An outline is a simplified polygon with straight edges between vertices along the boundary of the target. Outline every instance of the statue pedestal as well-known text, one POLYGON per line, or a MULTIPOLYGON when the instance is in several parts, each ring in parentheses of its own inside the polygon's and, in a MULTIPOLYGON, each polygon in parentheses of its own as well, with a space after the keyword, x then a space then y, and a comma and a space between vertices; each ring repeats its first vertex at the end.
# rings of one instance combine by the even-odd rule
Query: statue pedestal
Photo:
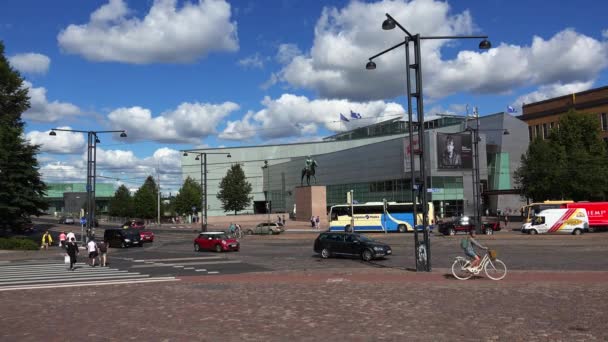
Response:
POLYGON ((296 221, 310 221, 311 216, 319 216, 321 221, 323 222, 327 221, 326 186, 301 186, 295 188, 296 219, 296 221))

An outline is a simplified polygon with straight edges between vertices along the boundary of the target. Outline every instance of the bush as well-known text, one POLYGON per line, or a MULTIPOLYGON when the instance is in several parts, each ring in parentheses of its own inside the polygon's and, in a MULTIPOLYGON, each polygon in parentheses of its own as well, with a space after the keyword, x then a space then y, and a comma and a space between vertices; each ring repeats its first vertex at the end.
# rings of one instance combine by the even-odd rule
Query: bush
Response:
POLYGON ((39 248, 38 244, 30 239, 24 238, 16 238, 13 237, 9 238, 0 238, 0 249, 17 250, 38 250, 39 248))

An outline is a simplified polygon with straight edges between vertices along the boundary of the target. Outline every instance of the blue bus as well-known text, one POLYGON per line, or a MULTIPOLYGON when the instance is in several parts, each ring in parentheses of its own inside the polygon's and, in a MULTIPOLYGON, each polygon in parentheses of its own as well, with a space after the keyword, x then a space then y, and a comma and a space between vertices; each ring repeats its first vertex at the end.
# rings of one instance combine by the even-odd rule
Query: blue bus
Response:
MULTIPOLYGON (((413 203, 404 203, 388 202, 386 205, 386 210, 383 202, 369 202, 360 204, 353 204, 354 218, 354 231, 369 232, 409 232, 414 230, 414 224, 413 203)), ((347 204, 332 206, 329 213, 329 227, 330 231, 349 231, 351 226, 351 206, 347 204)), ((428 202, 428 210, 427 221, 431 227, 434 223, 434 209, 432 203, 428 202)), ((417 208, 418 219, 416 225, 422 225, 422 205, 418 203, 417 208)))

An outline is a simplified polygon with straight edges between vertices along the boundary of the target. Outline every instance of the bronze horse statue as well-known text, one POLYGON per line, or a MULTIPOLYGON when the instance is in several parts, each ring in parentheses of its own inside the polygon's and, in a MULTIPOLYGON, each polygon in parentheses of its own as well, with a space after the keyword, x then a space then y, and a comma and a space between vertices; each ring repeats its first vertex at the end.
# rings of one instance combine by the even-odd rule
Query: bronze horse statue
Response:
POLYGON ((316 184, 315 170, 316 166, 316 162, 312 162, 314 163, 311 163, 310 167, 306 167, 302 169, 301 174, 301 186, 303 186, 303 182, 305 175, 306 177, 307 185, 310 186, 310 178, 312 177, 314 180, 314 184, 316 184))

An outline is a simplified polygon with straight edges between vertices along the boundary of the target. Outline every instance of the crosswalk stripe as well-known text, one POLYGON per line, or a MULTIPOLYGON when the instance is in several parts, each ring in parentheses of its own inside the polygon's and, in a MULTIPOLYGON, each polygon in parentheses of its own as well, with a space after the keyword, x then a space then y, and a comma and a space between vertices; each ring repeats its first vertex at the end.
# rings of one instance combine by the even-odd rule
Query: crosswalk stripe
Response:
POLYGON ((74 278, 65 278, 57 279, 59 278, 51 279, 29 280, 10 281, 6 282, 1 282, 0 285, 28 284, 41 283, 65 282, 69 282, 87 280, 106 279, 110 280, 114 278, 114 279, 135 278, 146 278, 150 276, 146 275, 130 275, 126 274, 126 275, 117 276, 113 277, 97 277, 93 276, 74 278))
POLYGON ((223 259, 223 257, 219 256, 201 256, 199 257, 193 257, 177 258, 157 259, 133 260, 135 261, 133 262, 169 262, 177 261, 198 260, 206 260, 219 259, 223 259))
POLYGON ((155 278, 139 279, 134 279, 126 281, 122 280, 115 281, 113 280, 107 281, 85 282, 73 283, 65 284, 67 283, 33 285, 0 287, 0 292, 4 291, 36 289, 57 288, 91 286, 114 285, 126 284, 130 284, 149 283, 157 282, 180 281, 174 277, 153 277, 155 278))
POLYGON ((57 279, 59 275, 59 279, 74 279, 82 277, 109 277, 113 276, 134 275, 140 275, 140 273, 117 272, 95 273, 94 272, 80 273, 76 271, 72 272, 66 270, 66 274, 44 274, 40 275, 36 274, 29 274, 21 275, 17 274, 7 277, 0 278, 0 285, 7 281, 24 279, 22 280, 35 279, 57 279))
MULTIPOLYGON (((17 271, 7 272, 0 272, 0 280, 7 277, 18 275, 64 275, 72 273, 65 268, 57 270, 50 270, 44 271, 30 270, 21 272, 17 271)), ((126 270, 108 269, 101 270, 89 269, 76 269, 78 274, 88 273, 103 274, 109 274, 127 272, 126 270)))
POLYGON ((231 264, 240 263, 243 261, 237 260, 224 260, 222 261, 216 261, 200 262, 180 263, 179 265, 171 263, 163 264, 165 263, 145 264, 134 265, 130 267, 133 268, 144 268, 165 267, 172 267, 181 266, 181 267, 193 265, 201 265, 224 264, 231 264))

